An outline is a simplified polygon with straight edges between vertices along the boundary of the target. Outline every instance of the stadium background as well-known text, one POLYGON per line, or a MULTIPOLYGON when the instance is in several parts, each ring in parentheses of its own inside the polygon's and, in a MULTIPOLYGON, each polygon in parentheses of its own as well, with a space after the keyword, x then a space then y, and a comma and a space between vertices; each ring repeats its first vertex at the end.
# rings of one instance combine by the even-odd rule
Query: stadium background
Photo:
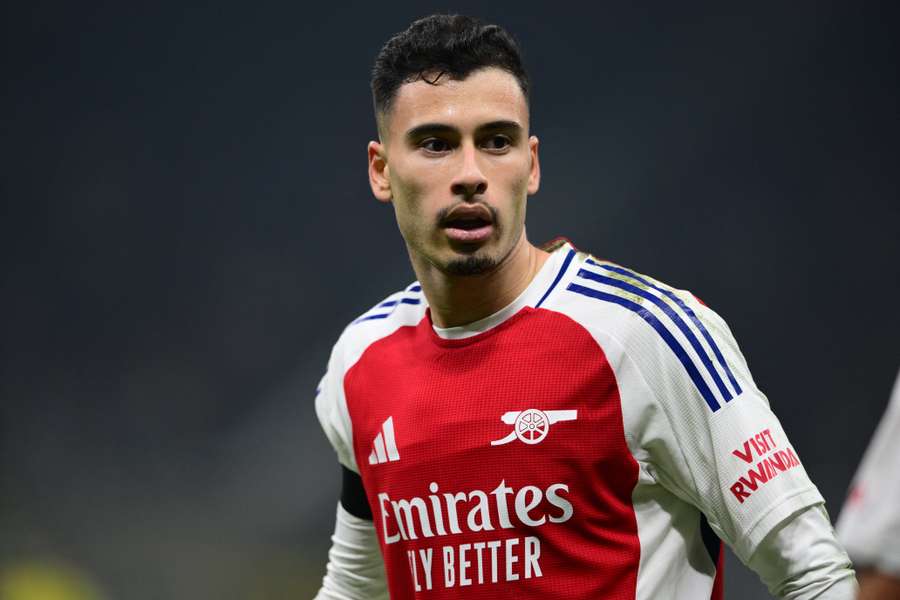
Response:
MULTIPOLYGON (((582 248, 694 291, 727 319, 811 475, 837 516, 851 475, 886 403, 900 360, 898 301, 898 93, 896 10, 888 3, 755 3, 738 7, 657 2, 636 6, 459 2, 246 4, 7 3, 2 9, 4 60, 0 306, 0 599, 309 598, 322 573, 338 487, 338 468, 313 413, 313 393, 331 345, 347 321, 412 278, 391 211, 370 198, 365 175, 365 143, 375 135, 367 85, 372 58, 388 36, 419 16, 447 8, 499 22, 520 38, 534 82, 533 131, 541 137, 543 187, 529 205, 529 233, 534 242, 565 234, 582 248)), ((727 598, 761 598, 754 576, 729 556, 727 598)))

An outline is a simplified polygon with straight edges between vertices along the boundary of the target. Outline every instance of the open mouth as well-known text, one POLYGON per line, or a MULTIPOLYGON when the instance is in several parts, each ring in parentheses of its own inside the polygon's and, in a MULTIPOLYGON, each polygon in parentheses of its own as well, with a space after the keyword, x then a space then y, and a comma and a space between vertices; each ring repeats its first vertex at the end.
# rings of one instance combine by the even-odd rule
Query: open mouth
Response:
POLYGON ((446 215, 442 218, 440 223, 441 227, 457 229, 469 231, 494 224, 494 216, 491 210, 485 204, 458 204, 448 211, 446 215))
POLYGON ((444 222, 443 227, 447 229, 457 229, 467 231, 472 231, 492 224, 491 220, 480 217, 462 217, 450 219, 444 222))
POLYGON ((458 204, 448 211, 446 215, 440 220, 440 226, 450 240, 456 243, 470 245, 486 242, 492 235, 494 231, 494 215, 491 209, 484 204, 458 204))
POLYGON ((440 225, 449 239, 454 243, 468 245, 485 243, 494 232, 494 216, 489 207, 483 204, 459 204, 450 209, 441 221, 440 225))

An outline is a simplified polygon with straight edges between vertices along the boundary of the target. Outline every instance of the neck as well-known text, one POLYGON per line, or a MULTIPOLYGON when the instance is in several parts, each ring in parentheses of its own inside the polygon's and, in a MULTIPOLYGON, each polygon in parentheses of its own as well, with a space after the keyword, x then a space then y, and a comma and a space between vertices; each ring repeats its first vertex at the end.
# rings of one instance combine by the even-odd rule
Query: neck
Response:
POLYGON ((413 266, 429 304, 433 323, 439 327, 452 327, 474 322, 495 313, 515 300, 530 283, 546 261, 550 254, 528 243, 524 231, 514 248, 504 260, 492 270, 483 274, 471 276, 454 276, 445 274, 421 257, 412 257, 413 266))

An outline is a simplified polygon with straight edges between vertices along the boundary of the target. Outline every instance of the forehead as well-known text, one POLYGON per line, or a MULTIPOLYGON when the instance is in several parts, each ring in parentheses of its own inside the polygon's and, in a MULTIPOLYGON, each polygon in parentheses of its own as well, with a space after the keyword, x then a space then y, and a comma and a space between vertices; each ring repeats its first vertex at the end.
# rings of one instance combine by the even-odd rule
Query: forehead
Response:
POLYGON ((443 75, 435 85, 419 80, 403 84, 398 90, 389 117, 389 131, 400 134, 409 129, 425 123, 441 123, 464 129, 477 126, 482 123, 506 120, 518 122, 526 131, 528 126, 528 108, 526 100, 516 78, 506 71, 494 67, 473 72, 465 80, 455 80, 443 75))

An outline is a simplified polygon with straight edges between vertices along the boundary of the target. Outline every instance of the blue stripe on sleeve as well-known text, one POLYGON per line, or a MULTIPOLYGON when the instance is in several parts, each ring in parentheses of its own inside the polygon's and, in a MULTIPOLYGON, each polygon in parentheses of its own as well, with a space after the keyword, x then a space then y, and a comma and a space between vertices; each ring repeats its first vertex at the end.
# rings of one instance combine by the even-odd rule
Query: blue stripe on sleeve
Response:
POLYGON ((679 297, 671 291, 653 284, 630 270, 614 265, 600 264, 588 259, 589 263, 619 274, 629 277, 646 285, 662 293, 668 297, 679 306, 684 313, 688 316, 704 337, 707 342, 710 346, 717 360, 724 370, 735 391, 735 395, 740 395, 742 390, 714 340, 691 308, 679 297))
POLYGON ((376 308, 389 307, 396 306, 398 303, 416 305, 421 304, 421 299, 417 298, 404 297, 398 300, 389 300, 378 304, 376 308))
POLYGON ((373 320, 387 318, 392 313, 382 313, 380 314, 366 315, 355 320, 353 323, 354 324, 370 320, 373 320))
POLYGON ((711 376, 726 402, 731 400, 733 396, 724 384, 709 357, 690 328, 668 304, 656 296, 632 284, 583 269, 578 272, 579 277, 591 280, 618 288, 651 301, 664 312, 686 337, 711 376))
POLYGON ((396 299, 384 301, 371 310, 376 310, 382 308, 389 308, 394 307, 386 313, 368 314, 356 319, 352 324, 355 324, 369 320, 382 319, 390 316, 399 304, 419 305, 423 302, 420 298, 410 297, 404 297, 396 299))
POLYGON ((710 408, 714 412, 719 409, 720 405, 709 388, 698 370, 681 346, 668 330, 652 313, 631 300, 573 283, 570 283, 566 289, 573 292, 604 301, 619 305, 635 313, 651 325, 667 344, 682 364, 696 387, 710 408))

